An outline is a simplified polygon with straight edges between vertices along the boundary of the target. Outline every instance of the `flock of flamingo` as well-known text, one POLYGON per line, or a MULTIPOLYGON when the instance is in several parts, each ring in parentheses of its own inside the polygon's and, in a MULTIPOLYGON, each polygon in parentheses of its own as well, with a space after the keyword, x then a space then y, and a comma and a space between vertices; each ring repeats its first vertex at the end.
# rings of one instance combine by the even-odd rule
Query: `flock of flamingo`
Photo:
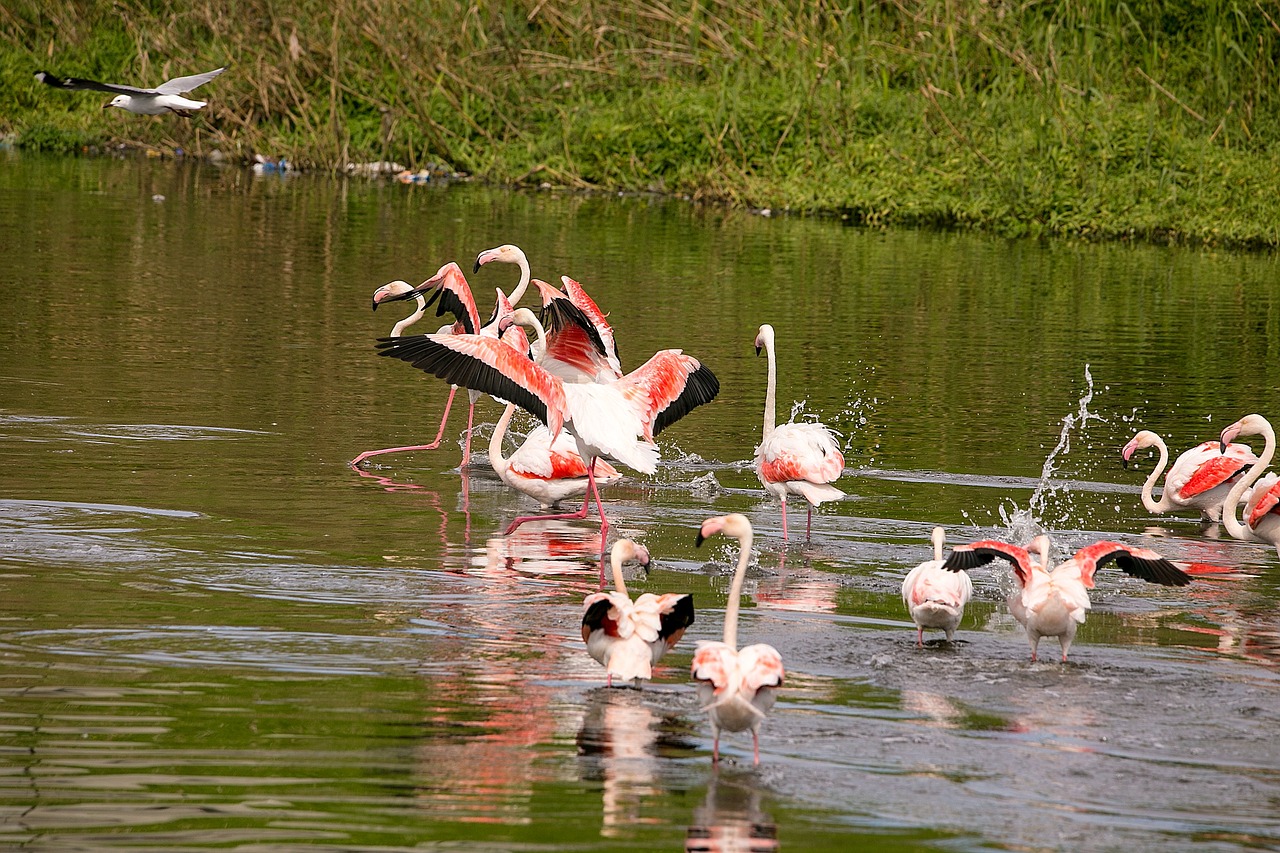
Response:
MULTIPOLYGON (((457 388, 466 388, 470 401, 462 465, 469 465, 475 402, 486 393, 506 405, 489 442, 489 462, 502 481, 550 510, 568 498, 584 497, 577 512, 519 516, 506 528, 506 535, 529 521, 586 517, 593 499, 599 514, 602 549, 608 528, 598 489, 622 478, 605 456, 647 475, 655 472, 659 456, 656 436, 666 427, 718 396, 720 381, 699 360, 676 349, 661 350, 630 373, 623 373, 611 325, 579 283, 563 275, 561 289, 533 277, 524 251, 510 244, 479 253, 473 271, 493 261, 518 266, 521 278, 509 296, 498 288, 492 316, 483 323, 463 271, 452 261, 416 288, 399 279, 375 289, 371 305, 413 299, 417 308, 377 344, 380 355, 401 359, 451 385, 438 433, 432 443, 365 451, 349 463, 354 467, 379 454, 439 448, 457 388), (541 422, 508 457, 503 452, 503 442, 517 406, 541 422), (453 317, 434 334, 404 335, 435 304, 437 317, 453 317), (542 299, 539 313, 517 306, 532 284, 542 299)), ((993 539, 958 546, 944 559, 945 532, 933 529, 933 558, 912 569, 902 584, 902 599, 917 628, 916 644, 923 647, 925 630, 942 630, 950 643, 974 589, 967 572, 999 558, 1012 565, 1014 586, 1006 604, 1025 630, 1035 662, 1040 638, 1057 638, 1064 663, 1078 627, 1086 620, 1096 570, 1113 563, 1126 574, 1157 584, 1181 587, 1192 578, 1157 552, 1104 540, 1080 549, 1068 560, 1051 568, 1049 537, 1037 536, 1027 548, 993 539)), ((1138 450, 1156 447, 1160 460, 1142 488, 1142 504, 1153 513, 1193 507, 1213 522, 1221 519, 1234 537, 1280 545, 1280 474, 1261 476, 1275 453, 1275 434, 1266 419, 1253 413, 1223 430, 1219 438, 1182 453, 1170 469, 1158 502, 1152 490, 1168 463, 1168 448, 1155 432, 1141 431, 1122 450, 1126 466, 1138 450), (1234 438, 1260 434, 1266 445, 1260 457, 1234 438), (1244 523, 1235 513, 1244 499, 1244 523)), ((713 731, 713 761, 718 761, 720 732, 751 731, 754 763, 759 763, 759 729, 785 677, 781 654, 767 643, 737 648, 738 607, 754 536, 747 517, 734 513, 704 520, 696 544, 718 534, 739 540, 739 555, 728 598, 721 642, 699 642, 690 670, 713 731)), ((632 561, 649 566, 645 546, 620 538, 609 554, 614 588, 585 597, 581 633, 590 655, 606 668, 607 681, 640 684, 695 620, 691 595, 645 593, 633 600, 627 591, 622 567, 632 561)), ((832 430, 817 422, 776 424, 775 329, 764 323, 754 339, 757 354, 767 354, 767 384, 762 437, 753 463, 763 488, 781 503, 783 540, 788 538, 787 499, 792 494, 806 500, 810 532, 814 507, 845 495, 832 484, 843 474, 844 460, 832 430)))

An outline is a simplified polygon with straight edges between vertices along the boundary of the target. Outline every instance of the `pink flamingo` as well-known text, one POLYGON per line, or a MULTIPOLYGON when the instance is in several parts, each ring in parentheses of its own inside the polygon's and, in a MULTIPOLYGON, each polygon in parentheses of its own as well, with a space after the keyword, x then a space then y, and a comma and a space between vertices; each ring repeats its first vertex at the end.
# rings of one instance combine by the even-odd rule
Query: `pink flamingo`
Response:
POLYGON ((597 592, 586 597, 583 604, 582 636, 591 657, 603 665, 607 672, 607 685, 611 686, 615 675, 624 682, 638 682, 652 678, 652 668, 679 640, 694 621, 692 595, 643 593, 633 602, 627 591, 623 571, 624 562, 635 560, 648 570, 650 560, 647 549, 629 539, 618 539, 611 548, 611 564, 615 588, 613 592, 597 592))
POLYGON ((549 371, 567 382, 584 382, 607 383, 617 380, 623 375, 617 356, 612 329, 596 305, 574 280, 562 276, 571 296, 538 279, 532 280, 542 298, 540 320, 546 329, 546 345, 535 347, 535 359, 549 371))
POLYGON ((910 571, 902 584, 902 598, 917 627, 917 647, 923 647, 923 632, 925 628, 940 629, 944 631, 948 642, 952 642, 954 633, 962 618, 965 606, 973 594, 972 582, 964 571, 955 572, 943 570, 943 550, 945 542, 945 531, 941 526, 933 528, 931 539, 934 551, 934 559, 922 563, 910 571))
POLYGON ((709 715, 713 733, 713 764, 719 761, 718 747, 721 729, 733 732, 751 730, 753 742, 753 763, 759 765, 758 737, 760 725, 776 700, 776 691, 783 683, 785 674, 780 653, 768 644, 756 644, 737 649, 737 624, 743 582, 752 546, 753 532, 749 520, 740 513, 705 519, 695 540, 698 546, 717 533, 738 539, 740 551, 725 610, 723 642, 703 641, 698 644, 691 664, 691 675, 697 682, 698 695, 703 708, 709 715))
MULTIPOLYGON (((416 288, 408 287, 404 281, 391 282, 375 291, 373 305, 375 311, 381 302, 397 301, 412 298, 419 302, 419 310, 393 328, 391 338, 401 337, 404 328, 422 317, 426 306, 439 299, 437 317, 451 310, 457 317, 456 321, 440 328, 436 334, 476 334, 480 329, 480 321, 470 289, 460 268, 452 261, 439 268, 437 273, 416 288), (431 299, 424 301, 424 293, 432 291, 431 299)), ((425 445, 403 446, 363 452, 348 463, 355 468, 370 457, 397 452, 438 449, 442 440, 451 406, 459 386, 455 384, 451 388, 435 441, 425 445)), ((470 396, 466 437, 461 466, 466 467, 469 463, 475 404, 481 394, 471 391, 470 396)))
POLYGON ((1275 433, 1268 420, 1259 414, 1250 414, 1224 429, 1221 435, 1221 443, 1224 448, 1239 435, 1262 435, 1265 441, 1263 452, 1232 488, 1224 502, 1223 522, 1229 533, 1236 539, 1273 543, 1280 554, 1280 477, 1274 474, 1257 481, 1274 456, 1276 448, 1275 433), (1245 506, 1245 524, 1237 520, 1236 509, 1244 493, 1250 486, 1254 486, 1245 506))
POLYGON ((1039 553, 1040 562, 1033 562, 1027 549, 997 540, 984 540, 956 547, 944 562, 944 569, 955 571, 976 568, 999 557, 1012 563, 1017 588, 1008 598, 1009 611, 1025 628, 1031 647, 1031 661, 1037 661, 1038 641, 1043 637, 1058 637, 1064 663, 1079 625, 1083 623, 1091 606, 1088 589, 1095 587, 1093 576, 1099 568, 1113 561, 1124 572, 1144 580, 1166 586, 1182 586, 1190 583, 1191 578, 1155 551, 1133 547, 1110 541, 1100 541, 1077 551, 1072 558, 1050 571, 1048 567, 1050 544, 1049 536, 1043 534, 1032 540, 1031 549, 1039 553))
POLYGON ((531 273, 526 255, 520 248, 511 244, 504 244, 497 247, 483 251, 478 254, 474 264, 473 272, 479 272, 482 266, 491 262, 496 262, 514 264, 519 268, 520 278, 516 287, 510 294, 511 305, 518 305, 529 286, 531 273))
POLYGON ((1168 447, 1155 432, 1141 430, 1124 446, 1122 454, 1126 467, 1137 450, 1155 446, 1159 454, 1159 461, 1143 485, 1141 496, 1143 505, 1149 512, 1163 513, 1182 507, 1198 508, 1203 519, 1215 522, 1221 519, 1223 501, 1241 471, 1255 462, 1257 458, 1246 444, 1232 444, 1223 452, 1219 441, 1207 441, 1180 454, 1169 469, 1159 502, 1153 498, 1153 487, 1168 463, 1168 447))
MULTIPOLYGON (((566 382, 506 344, 483 335, 437 335, 385 338, 377 345, 381 355, 399 358, 439 378, 490 394, 520 406, 545 423, 553 437, 564 427, 573 435, 588 470, 588 489, 581 510, 575 513, 517 517, 507 528, 508 535, 526 521, 556 518, 584 518, 593 498, 600 513, 602 535, 608 527, 594 479, 593 464, 598 456, 608 455, 645 474, 655 472, 659 453, 654 437, 696 407, 713 400, 720 388, 715 375, 694 358, 677 349, 658 351, 644 366, 608 384, 566 382)), ((514 323, 535 329, 537 346, 546 347, 546 330, 529 309, 519 308, 498 323, 501 332, 514 323)))
POLYGON ((832 432, 822 423, 787 423, 775 427, 776 368, 773 326, 763 323, 754 342, 757 355, 764 349, 767 355, 768 369, 762 443, 755 450, 755 470, 765 490, 780 500, 782 513, 783 539, 788 537, 786 504, 788 493, 804 497, 808 504, 807 536, 811 534, 812 512, 814 507, 826 501, 841 499, 845 494, 830 484, 837 480, 843 472, 844 460, 832 432))
MULTIPOLYGON (((516 407, 509 403, 495 428, 489 444, 489 461, 494 470, 506 485, 538 500, 543 508, 555 507, 561 500, 586 494, 589 484, 587 466, 579 454, 573 437, 566 431, 561 431, 553 441, 545 425, 540 425, 530 432, 521 446, 509 457, 503 457, 502 443, 516 407)), ((604 459, 598 459, 594 467, 597 488, 621 480, 622 475, 604 459)))

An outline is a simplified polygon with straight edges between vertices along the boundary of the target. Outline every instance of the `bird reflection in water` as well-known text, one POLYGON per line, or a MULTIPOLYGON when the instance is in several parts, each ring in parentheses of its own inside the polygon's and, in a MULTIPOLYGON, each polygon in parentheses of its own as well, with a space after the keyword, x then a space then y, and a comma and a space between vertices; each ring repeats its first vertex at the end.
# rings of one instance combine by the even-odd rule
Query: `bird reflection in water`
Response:
POLYGON ((828 613, 835 612, 837 605, 837 594, 840 588, 837 576, 812 569, 810 557, 802 557, 798 564, 788 569, 786 549, 779 552, 778 573, 760 580, 753 597, 757 605, 764 609, 828 613))
MULTIPOLYGON (((390 478, 362 468, 352 468, 360 477, 372 480, 381 486, 385 491, 394 493, 409 492, 422 497, 427 506, 440 515, 438 534, 441 542, 449 543, 448 528, 452 513, 445 509, 441 493, 417 484, 396 482, 390 478)), ((460 491, 456 510, 462 514, 464 526, 463 543, 469 548, 471 537, 470 496, 470 476, 465 469, 460 471, 460 491)))
POLYGON ((523 528, 509 536, 493 536, 487 539, 484 557, 486 571, 490 577, 561 579, 573 582, 574 587, 584 593, 602 588, 604 575, 600 555, 603 548, 599 530, 575 525, 568 522, 552 521, 523 528))
POLYGON ((731 775, 713 772, 703 804, 695 809, 691 824, 686 832, 685 853, 769 853, 780 849, 776 824, 760 806, 762 796, 758 778, 754 773, 731 775))
POLYGON ((597 690, 589 695, 589 702, 577 739, 578 751, 584 779, 600 781, 602 788, 602 837, 627 837, 637 823, 657 824, 665 822, 657 817, 644 815, 645 801, 663 793, 657 782, 659 764, 657 755, 663 721, 640 692, 597 690))

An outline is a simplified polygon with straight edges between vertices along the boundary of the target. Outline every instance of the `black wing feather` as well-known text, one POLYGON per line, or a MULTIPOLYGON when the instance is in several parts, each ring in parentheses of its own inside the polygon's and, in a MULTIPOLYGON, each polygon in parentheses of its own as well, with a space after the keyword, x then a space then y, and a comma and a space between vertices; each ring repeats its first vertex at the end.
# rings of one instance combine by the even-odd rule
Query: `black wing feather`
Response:
POLYGON ((549 337, 571 325, 578 326, 586 333, 594 348, 601 355, 607 357, 608 352, 601 336, 595 326, 583 311, 566 298, 556 298, 542 308, 539 318, 549 337))
POLYGON ((452 384, 491 395, 513 403, 531 413, 543 423, 547 425, 547 405, 536 395, 495 368, 476 358, 456 351, 439 342, 434 335, 416 335, 404 337, 379 339, 377 346, 380 355, 393 357, 410 363, 415 367, 452 384))
POLYGON ((698 369, 691 373, 681 394, 665 408, 656 415, 652 435, 657 436, 668 426, 681 419, 696 407, 711 402, 718 394, 721 387, 719 381, 712 371, 704 365, 700 365, 698 369))
POLYGON ((464 304, 454 291, 441 287, 436 287, 426 302, 428 306, 434 303, 438 302, 435 313, 437 317, 450 315, 463 325, 466 334, 476 334, 478 330, 474 328, 472 319, 464 304))
POLYGON ((1099 568, 1108 562, 1114 560, 1119 568, 1127 574, 1155 584, 1167 586, 1184 586, 1191 583, 1192 578, 1167 559, 1162 557, 1150 558, 1138 556, 1124 550, 1117 550, 1101 557, 1097 562, 1099 568))
POLYGON ((998 552, 979 549, 971 550, 953 550, 947 557, 943 564, 942 568, 955 572, 974 569, 992 562, 995 558, 1008 559, 1007 556, 998 552))
POLYGON ((582 621, 582 626, 591 631, 599 629, 612 606, 612 602, 607 598, 604 598, 594 603, 585 611, 582 621))
POLYGON ((661 624, 659 636, 664 639, 683 631, 688 627, 693 624, 695 615, 692 595, 686 594, 677 599, 671 611, 661 615, 661 624))
POLYGON ((136 95, 141 94, 156 94, 153 90, 144 89, 116 84, 108 84, 82 78, 66 77, 59 77, 44 71, 39 71, 34 75, 38 81, 54 88, 70 91, 78 91, 89 90, 120 94, 136 95))

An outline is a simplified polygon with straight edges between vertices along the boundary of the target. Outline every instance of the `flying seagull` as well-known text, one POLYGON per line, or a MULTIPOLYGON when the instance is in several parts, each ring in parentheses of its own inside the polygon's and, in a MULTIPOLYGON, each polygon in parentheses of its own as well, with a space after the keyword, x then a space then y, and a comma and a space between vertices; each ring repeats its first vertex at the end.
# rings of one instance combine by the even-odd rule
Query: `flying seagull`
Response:
POLYGON ((38 81, 59 89, 71 91, 88 90, 108 92, 117 95, 102 108, 117 107, 137 114, 158 115, 170 112, 187 117, 206 105, 207 101, 197 101, 182 96, 208 82, 226 70, 222 67, 212 71, 194 75, 174 78, 153 89, 146 89, 117 84, 105 83, 79 78, 61 78, 40 70, 34 76, 38 81))

